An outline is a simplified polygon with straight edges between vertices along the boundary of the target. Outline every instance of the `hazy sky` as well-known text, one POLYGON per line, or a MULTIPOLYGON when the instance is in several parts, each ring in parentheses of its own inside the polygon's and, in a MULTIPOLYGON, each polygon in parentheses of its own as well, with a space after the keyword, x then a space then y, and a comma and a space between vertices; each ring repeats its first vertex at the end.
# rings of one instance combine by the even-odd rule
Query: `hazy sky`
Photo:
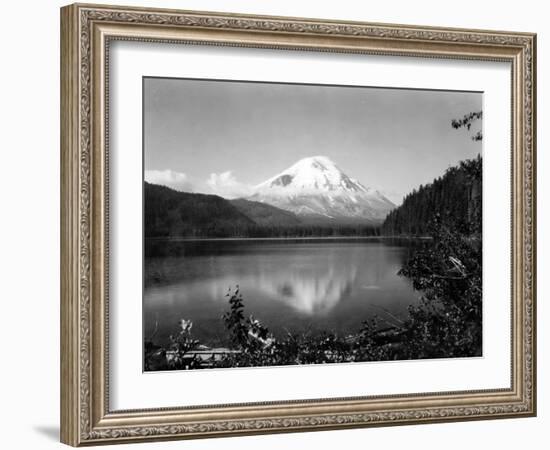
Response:
POLYGON ((144 83, 144 155, 146 179, 183 190, 218 194, 227 197, 246 196, 251 187, 275 175, 302 158, 317 155, 329 156, 345 173, 366 185, 388 192, 394 199, 442 174, 446 168, 461 160, 481 153, 482 141, 473 142, 469 137, 482 126, 476 123, 471 131, 451 128, 451 120, 482 108, 482 93, 262 83, 153 78, 145 78, 144 83))

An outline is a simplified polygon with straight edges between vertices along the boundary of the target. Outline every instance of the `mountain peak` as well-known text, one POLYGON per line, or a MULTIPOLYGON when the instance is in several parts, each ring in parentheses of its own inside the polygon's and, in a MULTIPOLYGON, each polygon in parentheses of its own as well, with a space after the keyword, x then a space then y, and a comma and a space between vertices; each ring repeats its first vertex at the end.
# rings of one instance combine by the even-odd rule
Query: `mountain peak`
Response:
POLYGON ((346 175, 331 159, 325 156, 314 156, 301 159, 293 165, 279 174, 256 186, 257 192, 262 192, 266 190, 283 189, 287 192, 291 190, 303 192, 317 193, 321 191, 328 192, 346 191, 353 192, 370 191, 362 185, 362 184, 346 175))
POLYGON ((256 201, 264 202, 293 212, 299 215, 306 215, 317 216, 331 219, 341 218, 377 221, 382 220, 389 211, 395 206, 379 192, 366 187, 358 181, 348 176, 328 157, 319 155, 301 159, 287 169, 275 176, 256 186, 255 193, 251 198, 256 201))
POLYGON ((301 159, 291 167, 298 167, 309 166, 317 168, 321 170, 326 169, 333 167, 337 167, 330 158, 322 155, 307 157, 301 159))

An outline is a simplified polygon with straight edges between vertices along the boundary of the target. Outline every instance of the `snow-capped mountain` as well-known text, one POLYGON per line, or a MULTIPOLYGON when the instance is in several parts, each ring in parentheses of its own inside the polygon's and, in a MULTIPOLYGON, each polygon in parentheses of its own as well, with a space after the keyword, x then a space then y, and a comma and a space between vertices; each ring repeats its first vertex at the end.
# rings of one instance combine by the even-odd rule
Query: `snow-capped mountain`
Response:
POLYGON ((281 173, 256 186, 250 200, 266 203, 282 209, 290 211, 303 218, 357 222, 379 223, 383 221, 389 211, 396 206, 379 191, 366 187, 358 181, 345 174, 326 156, 316 156, 302 159, 281 173))

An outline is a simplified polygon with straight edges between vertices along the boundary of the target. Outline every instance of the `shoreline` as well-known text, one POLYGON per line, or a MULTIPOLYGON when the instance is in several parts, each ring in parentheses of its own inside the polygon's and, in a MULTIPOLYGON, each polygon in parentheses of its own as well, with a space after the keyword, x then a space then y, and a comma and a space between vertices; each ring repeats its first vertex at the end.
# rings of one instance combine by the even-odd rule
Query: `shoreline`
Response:
POLYGON ((217 241, 282 241, 305 240, 365 240, 388 239, 399 239, 422 240, 429 240, 434 239, 430 236, 323 236, 319 237, 239 237, 217 238, 196 238, 174 237, 145 237, 144 241, 163 241, 186 242, 195 242, 208 241, 212 242, 217 241))

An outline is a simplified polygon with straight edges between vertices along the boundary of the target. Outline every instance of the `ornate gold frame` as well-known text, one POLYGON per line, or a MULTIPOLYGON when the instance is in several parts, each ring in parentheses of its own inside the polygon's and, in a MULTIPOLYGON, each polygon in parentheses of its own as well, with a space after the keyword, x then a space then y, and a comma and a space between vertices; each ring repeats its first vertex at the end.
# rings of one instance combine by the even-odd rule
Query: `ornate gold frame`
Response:
POLYGON ((536 38, 534 34, 304 19, 74 4, 61 9, 61 396, 61 441, 74 446, 150 440, 206 437, 464 420, 532 416, 536 414, 535 263, 536 259, 535 162, 535 67, 536 38), (338 52, 504 61, 512 65, 512 359, 512 384, 509 389, 302 401, 136 411, 110 411, 108 401, 107 264, 108 245, 107 148, 108 124, 106 72, 109 42, 116 39, 338 52))

